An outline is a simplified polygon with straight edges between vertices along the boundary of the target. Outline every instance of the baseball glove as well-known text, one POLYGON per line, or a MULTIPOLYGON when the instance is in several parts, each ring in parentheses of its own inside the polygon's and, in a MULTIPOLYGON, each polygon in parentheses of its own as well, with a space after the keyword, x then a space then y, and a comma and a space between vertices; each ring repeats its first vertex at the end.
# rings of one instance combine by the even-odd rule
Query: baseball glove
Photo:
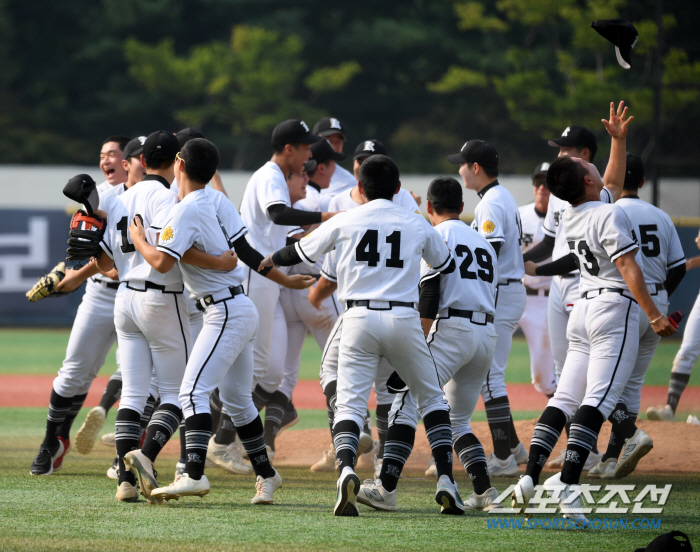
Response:
POLYGON ((67 250, 66 261, 80 261, 99 256, 102 250, 99 244, 103 237, 106 226, 106 222, 88 214, 82 210, 78 210, 73 216, 71 220, 70 231, 70 238, 67 242, 69 246, 67 250))
POLYGON ((55 292, 56 287, 64 278, 66 269, 65 262, 60 262, 47 274, 38 281, 26 294, 27 297, 30 302, 35 302, 40 300, 49 296, 56 297, 67 295, 70 292, 55 292))

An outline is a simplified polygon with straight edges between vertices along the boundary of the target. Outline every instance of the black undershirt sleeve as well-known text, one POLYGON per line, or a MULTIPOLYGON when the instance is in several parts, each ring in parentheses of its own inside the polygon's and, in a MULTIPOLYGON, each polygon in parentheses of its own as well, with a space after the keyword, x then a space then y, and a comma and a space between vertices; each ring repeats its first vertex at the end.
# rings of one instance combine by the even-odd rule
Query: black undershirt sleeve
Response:
POLYGON ((671 269, 667 272, 667 277, 664 285, 667 291, 667 292, 669 298, 683 279, 686 273, 686 267, 685 263, 682 264, 671 269))
POLYGON ((569 253, 569 254, 557 260, 547 264, 536 267, 536 274, 539 276, 553 276, 566 274, 579 269, 576 255, 573 253, 569 253))
POLYGON ((493 241, 495 242, 489 242, 492 246, 494 249, 496 253, 497 258, 500 252, 500 249, 503 242, 497 241, 493 241))
POLYGON ((275 224, 287 226, 307 226, 322 222, 322 213, 318 212, 313 212, 297 209, 281 204, 275 204, 267 207, 267 212, 270 219, 275 224))
POLYGON ((275 266, 290 266, 298 264, 302 262, 302 260, 297 251, 295 245, 289 245, 274 253, 272 259, 275 266))
MULTIPOLYGON (((245 236, 242 236, 230 244, 236 253, 239 259, 256 272, 264 257, 261 253, 260 253, 250 245, 245 236)), ((267 267, 258 273, 264 277, 273 267, 267 267)))
POLYGON ((439 310, 440 288, 440 275, 421 281, 419 288, 420 292, 418 310, 420 314, 420 318, 435 319, 439 310))
POLYGON ((522 255, 524 260, 525 261, 540 262, 550 257, 554 248, 555 239, 551 236, 545 235, 544 239, 539 243, 522 255))

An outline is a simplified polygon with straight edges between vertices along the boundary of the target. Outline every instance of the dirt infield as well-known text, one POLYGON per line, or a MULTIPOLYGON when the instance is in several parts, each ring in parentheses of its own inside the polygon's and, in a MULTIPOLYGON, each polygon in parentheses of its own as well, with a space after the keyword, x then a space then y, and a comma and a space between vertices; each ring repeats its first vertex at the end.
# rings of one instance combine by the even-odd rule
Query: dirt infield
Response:
MULTIPOLYGON (((0 407, 47 407, 54 376, 42 375, 0 375, 0 407)), ((547 399, 533 388, 531 384, 507 384, 511 408, 515 411, 522 410, 541 411, 546 407, 547 399)), ((297 409, 326 409, 325 398, 317 381, 300 380, 295 390, 293 401, 297 409)), ((644 386, 642 393, 642 412, 649 406, 665 404, 668 390, 667 386, 644 386)), ((679 412, 690 412, 700 403, 700 387, 688 387, 684 392, 679 408, 679 412)), ((100 376, 95 379, 84 405, 90 407, 98 405, 103 391, 109 378, 105 376, 100 376)), ((374 408, 376 404, 373 392, 370 401, 370 408, 374 408)), ((484 410, 481 398, 477 406, 477 410, 484 410)))

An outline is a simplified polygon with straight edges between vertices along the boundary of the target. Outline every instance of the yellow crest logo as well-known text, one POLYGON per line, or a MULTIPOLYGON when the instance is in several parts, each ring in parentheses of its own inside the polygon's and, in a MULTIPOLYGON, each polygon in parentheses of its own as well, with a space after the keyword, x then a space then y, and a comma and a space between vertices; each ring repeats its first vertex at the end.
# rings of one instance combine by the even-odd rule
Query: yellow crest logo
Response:
POLYGON ((483 224, 482 226, 482 230, 486 233, 488 234, 492 233, 495 229, 495 224, 491 221, 487 219, 483 224))
POLYGON ((174 230, 169 226, 163 230, 163 231, 160 236, 160 240, 164 242, 172 240, 174 237, 174 230))

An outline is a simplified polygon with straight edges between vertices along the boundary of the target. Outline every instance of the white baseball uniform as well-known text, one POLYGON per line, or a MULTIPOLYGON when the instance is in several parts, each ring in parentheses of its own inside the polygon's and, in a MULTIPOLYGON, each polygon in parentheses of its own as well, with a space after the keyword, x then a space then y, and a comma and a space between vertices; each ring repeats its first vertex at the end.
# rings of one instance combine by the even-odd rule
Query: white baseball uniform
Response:
POLYGON ((688 316, 680 349, 674 359, 672 371, 674 373, 690 375, 694 365, 700 355, 700 295, 699 293, 690 313, 688 316))
MULTIPOLYGON (((340 211, 346 211, 361 205, 352 198, 350 189, 337 194, 330 202, 329 211, 333 212, 340 211)), ((395 204, 400 206, 411 212, 420 214, 420 209, 412 195, 402 187, 392 200, 395 204)))
MULTIPOLYGON (((636 196, 632 197, 627 196, 618 200, 616 204, 624 210, 629 219, 639 243, 641 251, 641 264, 648 290, 657 307, 662 314, 667 315, 669 303, 667 292, 664 287, 668 270, 685 263, 685 256, 678 235, 670 218, 666 213, 636 196)), ((653 330, 646 314, 640 311, 639 351, 633 371, 619 400, 626 405, 629 412, 639 413, 642 387, 648 367, 656 351, 660 338, 653 330)))
MULTIPOLYGON (((495 251, 487 241, 467 225, 458 220, 447 220, 434 227, 446 242, 458 267, 454 272, 442 276, 423 261, 421 265, 421 282, 436 277, 440 277, 440 298, 438 315, 426 340, 435 363, 440 383, 445 389, 453 430, 453 441, 468 433, 472 433, 470 422, 479 397, 481 387, 492 362, 497 342, 497 335, 493 320, 496 310, 495 300, 498 277, 496 256, 495 251)), ((396 394, 389 417, 390 424, 402 424, 417 427, 418 412, 410 391, 396 394)))
POLYGON ((145 180, 134 185, 111 203, 107 227, 101 246, 114 261, 122 282, 117 293, 114 314, 120 348, 123 381, 122 396, 119 408, 127 408, 142 414, 148 395, 151 376, 154 369, 158 381, 161 403, 179 406, 178 398, 180 385, 191 348, 191 336, 181 274, 178 265, 164 275, 152 268, 129 240, 128 226, 137 214, 141 216, 149 243, 153 244, 155 235, 163 229, 153 222, 162 219, 177 203, 178 199, 163 177, 147 176, 145 180))
POLYGON ((321 191, 321 196, 319 205, 322 212, 333 212, 329 207, 329 204, 333 197, 350 189, 357 185, 357 179, 355 178, 353 173, 345 169, 336 163, 336 169, 331 179, 329 187, 321 191))
MULTIPOLYGON (((530 356, 532 382, 536 390, 547 396, 552 395, 556 389, 556 378, 549 337, 549 332, 547 320, 548 299, 552 277, 540 276, 530 276, 526 274, 523 279, 527 296, 527 300, 525 310, 517 326, 521 327, 526 338, 530 356)), ((534 202, 519 208, 522 230, 522 249, 523 253, 542 241, 544 237, 543 225, 545 214, 537 211, 534 202)), ((549 262, 552 259, 546 259, 542 264, 549 262)))
POLYGON ((606 419, 613 410, 634 368, 639 347, 640 307, 633 298, 614 261, 624 254, 637 251, 637 262, 641 265, 639 247, 634 238, 630 221, 621 207, 594 201, 589 201, 577 206, 571 206, 564 212, 563 221, 565 234, 571 249, 577 256, 581 273, 580 286, 580 299, 574 304, 567 330, 569 348, 555 395, 547 404, 561 410, 570 419, 582 404, 597 408, 606 419))
POLYGON ((421 215, 410 214, 389 200, 377 199, 333 218, 296 244, 297 254, 311 266, 319 256, 335 248, 337 257, 338 297, 347 307, 343 320, 340 344, 335 424, 349 419, 362 428, 372 384, 376 376, 381 357, 385 357, 411 389, 422 417, 434 410, 448 410, 435 370, 435 366, 426 344, 418 315, 413 306, 417 300, 421 256, 438 271, 448 267, 451 257, 442 238, 421 215))
POLYGON ((500 243, 500 249, 498 255, 498 278, 495 326, 498 337, 498 341, 492 364, 482 388, 482 396, 485 402, 494 399, 506 396, 505 373, 508 357, 511 349, 513 332, 524 311, 527 299, 522 280, 524 273, 524 266, 521 247, 522 239, 522 231, 518 207, 509 191, 495 181, 478 192, 481 200, 476 207, 472 228, 476 230, 491 244, 500 243))

